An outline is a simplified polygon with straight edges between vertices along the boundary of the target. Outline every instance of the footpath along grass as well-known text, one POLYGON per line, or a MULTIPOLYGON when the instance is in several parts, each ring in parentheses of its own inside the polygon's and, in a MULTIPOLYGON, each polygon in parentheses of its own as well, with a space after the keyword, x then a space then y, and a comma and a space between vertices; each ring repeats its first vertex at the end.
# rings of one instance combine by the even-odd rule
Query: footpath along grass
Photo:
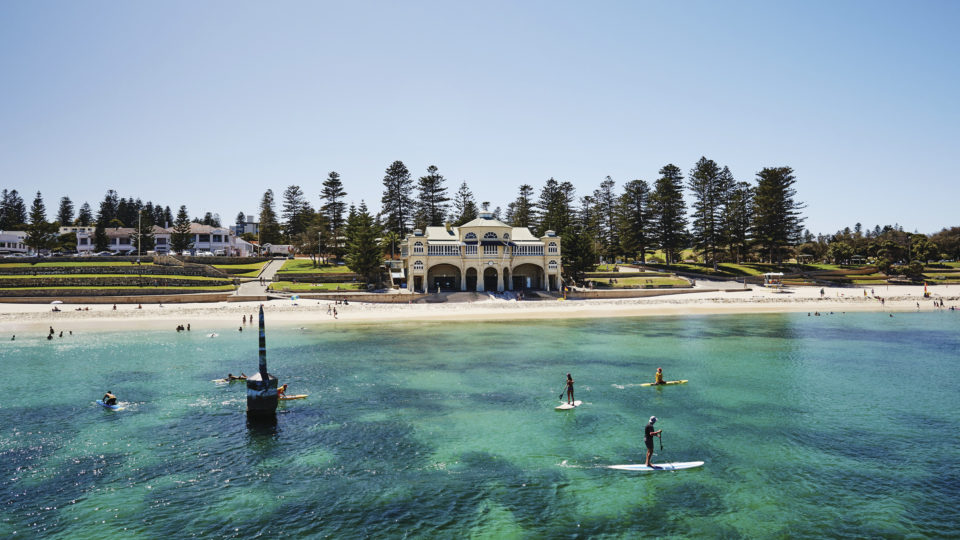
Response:
POLYGON ((366 290, 365 285, 358 283, 296 283, 289 281, 278 281, 272 283, 268 286, 268 290, 276 292, 316 292, 345 291, 366 290))
POLYGON ((611 284, 608 278, 600 278, 589 280, 595 284, 595 288, 616 289, 641 288, 647 287, 670 286, 688 286, 689 282, 683 278, 665 277, 615 277, 616 283, 611 284))

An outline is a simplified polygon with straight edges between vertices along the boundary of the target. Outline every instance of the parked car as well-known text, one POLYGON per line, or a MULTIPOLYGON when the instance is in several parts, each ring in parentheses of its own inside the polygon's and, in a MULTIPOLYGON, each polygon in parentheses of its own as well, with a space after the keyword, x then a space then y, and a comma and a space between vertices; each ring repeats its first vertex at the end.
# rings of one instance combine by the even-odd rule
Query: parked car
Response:
POLYGON ((114 254, 113 252, 109 251, 100 251, 102 252, 98 252, 94 255, 99 256, 113 256, 114 254))

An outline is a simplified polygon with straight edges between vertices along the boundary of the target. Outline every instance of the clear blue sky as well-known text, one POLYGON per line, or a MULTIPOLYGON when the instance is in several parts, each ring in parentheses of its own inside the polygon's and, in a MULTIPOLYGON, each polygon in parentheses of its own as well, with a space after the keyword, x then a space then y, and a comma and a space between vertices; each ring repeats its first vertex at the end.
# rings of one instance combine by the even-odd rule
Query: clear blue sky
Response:
POLYGON ((341 173, 350 201, 365 199, 373 212, 379 210, 384 169, 401 159, 417 178, 433 163, 446 176, 451 193, 465 180, 480 200, 505 207, 523 182, 539 190, 549 176, 573 182, 579 196, 592 192, 608 174, 621 186, 635 177, 653 182, 660 167, 671 162, 688 171, 702 154, 730 168, 738 180, 753 181, 761 167, 789 165, 795 169, 799 199, 807 203, 808 229, 828 233, 860 221, 866 226, 897 222, 907 230, 930 233, 959 223, 960 187, 957 174, 960 80, 960 2, 950 1, 462 2, 16 1, 0 1, 0 188, 18 189, 29 204, 36 189, 42 191, 51 217, 61 196, 96 207, 107 189, 172 206, 185 203, 193 216, 212 210, 231 223, 238 211, 254 212, 264 190, 299 184, 318 207, 321 184, 331 169, 341 173))

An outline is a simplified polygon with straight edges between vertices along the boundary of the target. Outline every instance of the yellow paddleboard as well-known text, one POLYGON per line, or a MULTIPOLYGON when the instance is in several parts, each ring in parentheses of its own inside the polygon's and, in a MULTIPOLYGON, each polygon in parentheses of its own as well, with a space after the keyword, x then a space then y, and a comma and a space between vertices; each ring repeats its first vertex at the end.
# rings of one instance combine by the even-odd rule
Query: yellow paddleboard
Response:
POLYGON ((643 383, 639 386, 659 386, 670 385, 683 384, 688 382, 688 380, 676 380, 674 381, 667 381, 665 382, 661 385, 657 385, 653 383, 643 383))

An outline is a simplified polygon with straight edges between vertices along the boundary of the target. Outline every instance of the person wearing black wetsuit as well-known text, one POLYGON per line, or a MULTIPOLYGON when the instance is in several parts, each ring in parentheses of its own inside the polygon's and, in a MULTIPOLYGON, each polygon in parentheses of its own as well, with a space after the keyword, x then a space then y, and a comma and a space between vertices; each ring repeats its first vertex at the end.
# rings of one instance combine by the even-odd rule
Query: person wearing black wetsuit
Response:
POLYGON ((648 423, 644 429, 644 442, 647 450, 645 464, 647 466, 652 467, 651 460, 653 452, 653 437, 655 436, 659 437, 662 431, 663 430, 654 430, 654 425, 657 420, 656 416, 651 416, 648 423))

